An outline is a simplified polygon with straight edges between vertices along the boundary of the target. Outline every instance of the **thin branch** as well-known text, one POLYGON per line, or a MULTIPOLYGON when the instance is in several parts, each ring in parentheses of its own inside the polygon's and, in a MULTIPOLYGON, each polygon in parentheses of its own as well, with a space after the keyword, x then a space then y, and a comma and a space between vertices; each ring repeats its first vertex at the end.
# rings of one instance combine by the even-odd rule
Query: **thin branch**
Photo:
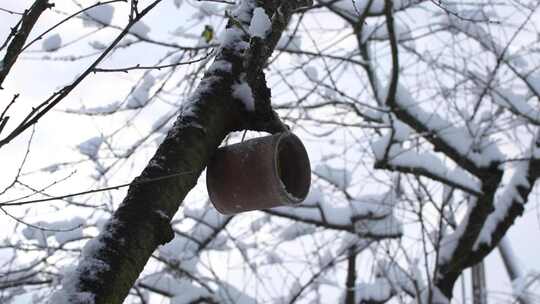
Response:
POLYGON ((30 204, 35 203, 45 202, 64 199, 88 194, 103 192, 112 190, 116 190, 134 185, 146 184, 154 182, 173 178, 186 175, 195 174, 195 172, 182 172, 180 173, 172 174, 156 178, 145 180, 141 180, 117 185, 103 188, 95 189, 73 193, 68 194, 60 196, 57 196, 41 199, 32 200, 17 202, 18 199, 9 200, 4 202, 0 202, 0 206, 18 206, 30 204))
POLYGON ((19 30, 14 34, 12 39, 7 48, 4 58, 0 62, 0 89, 2 89, 2 85, 11 68, 16 61, 23 48, 25 42, 38 19, 45 10, 53 5, 48 2, 48 0, 36 0, 29 10, 22 15, 19 30))
POLYGON ((141 11, 137 17, 130 22, 128 24, 103 53, 79 76, 74 82, 55 93, 46 100, 32 110, 19 124, 14 130, 4 138, 0 140, 0 148, 8 143, 21 134, 31 126, 37 123, 41 117, 42 117, 59 103, 77 87, 96 67, 114 48, 129 32, 130 28, 163 0, 155 0, 142 11, 141 11))
POLYGON ((138 64, 134 66, 130 67, 122 68, 109 69, 103 68, 95 68, 92 72, 124 72, 126 73, 133 70, 160 70, 166 68, 179 66, 183 65, 187 65, 200 62, 206 60, 215 52, 212 50, 203 57, 188 61, 175 63, 171 64, 151 66, 142 66, 138 64))

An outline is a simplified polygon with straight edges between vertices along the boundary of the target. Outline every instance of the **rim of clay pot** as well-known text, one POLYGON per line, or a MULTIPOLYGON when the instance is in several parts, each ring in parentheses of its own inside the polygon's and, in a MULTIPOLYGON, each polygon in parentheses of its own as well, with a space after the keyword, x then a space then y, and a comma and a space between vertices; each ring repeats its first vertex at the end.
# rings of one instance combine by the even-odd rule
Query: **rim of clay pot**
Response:
POLYGON ((290 205, 300 204, 306 197, 309 191, 311 180, 311 171, 308 154, 300 139, 291 132, 285 132, 278 136, 274 147, 273 160, 274 174, 280 185, 279 190, 287 199, 290 205), (288 174, 283 174, 285 169, 288 174))

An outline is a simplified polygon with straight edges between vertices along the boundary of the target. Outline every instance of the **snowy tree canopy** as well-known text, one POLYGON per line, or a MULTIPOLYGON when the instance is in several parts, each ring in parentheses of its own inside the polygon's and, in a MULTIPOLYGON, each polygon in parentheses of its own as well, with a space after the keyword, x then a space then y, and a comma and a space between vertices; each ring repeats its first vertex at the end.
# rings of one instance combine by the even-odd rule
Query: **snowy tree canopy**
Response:
POLYGON ((0 303, 486 303, 535 303, 540 294, 540 276, 536 184, 540 174, 540 51, 540 2, 531 0, 498 1, 336 0, 136 1, 63 1, 27 0, 0 2, 0 168, 0 208, 3 218, 0 253, 0 303), (289 129, 302 139, 311 159, 312 183, 307 199, 301 204, 226 216, 218 213, 208 198, 203 170, 218 147, 289 129))

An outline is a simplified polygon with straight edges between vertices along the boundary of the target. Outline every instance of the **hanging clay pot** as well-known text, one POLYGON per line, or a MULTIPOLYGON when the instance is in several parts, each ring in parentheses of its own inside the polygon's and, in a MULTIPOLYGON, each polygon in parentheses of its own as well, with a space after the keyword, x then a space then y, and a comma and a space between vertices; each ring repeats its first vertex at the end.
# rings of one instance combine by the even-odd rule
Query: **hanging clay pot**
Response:
POLYGON ((219 212, 225 214, 233 214, 253 210, 261 210, 279 206, 300 204, 308 194, 311 180, 311 171, 308 155, 300 139, 290 132, 285 132, 250 140, 218 149, 208 164, 207 173, 207 187, 210 199, 219 212))

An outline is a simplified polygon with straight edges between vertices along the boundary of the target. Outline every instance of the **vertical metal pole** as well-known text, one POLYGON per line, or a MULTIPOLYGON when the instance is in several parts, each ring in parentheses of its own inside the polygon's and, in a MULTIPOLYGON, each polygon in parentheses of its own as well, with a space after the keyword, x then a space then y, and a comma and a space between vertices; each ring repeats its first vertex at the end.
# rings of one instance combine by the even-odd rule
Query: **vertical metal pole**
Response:
POLYGON ((472 284, 473 300, 473 304, 487 304, 487 300, 486 283, 484 263, 483 261, 472 267, 472 284))

